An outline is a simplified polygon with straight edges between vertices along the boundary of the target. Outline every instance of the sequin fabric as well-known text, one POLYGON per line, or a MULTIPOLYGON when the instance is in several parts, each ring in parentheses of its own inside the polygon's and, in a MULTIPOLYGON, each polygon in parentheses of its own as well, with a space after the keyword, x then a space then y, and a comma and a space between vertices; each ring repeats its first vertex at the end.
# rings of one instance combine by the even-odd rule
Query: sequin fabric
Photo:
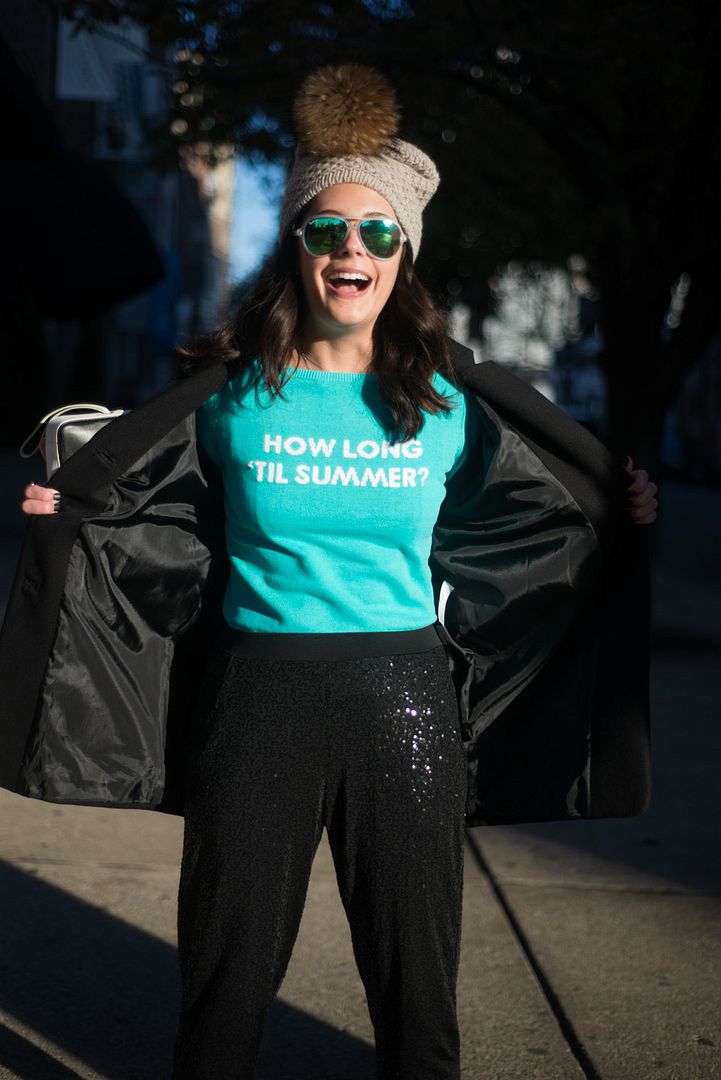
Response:
POLYGON ((287 967, 303 910, 311 865, 323 828, 327 829, 341 895, 375 1033, 378 1080, 459 1080, 459 1046, 455 998, 461 914, 465 769, 456 698, 445 652, 442 645, 424 653, 327 661, 284 661, 219 655, 208 666, 189 762, 185 838, 179 901, 179 952, 183 982, 183 1000, 173 1080, 252 1080, 266 1016, 287 967))

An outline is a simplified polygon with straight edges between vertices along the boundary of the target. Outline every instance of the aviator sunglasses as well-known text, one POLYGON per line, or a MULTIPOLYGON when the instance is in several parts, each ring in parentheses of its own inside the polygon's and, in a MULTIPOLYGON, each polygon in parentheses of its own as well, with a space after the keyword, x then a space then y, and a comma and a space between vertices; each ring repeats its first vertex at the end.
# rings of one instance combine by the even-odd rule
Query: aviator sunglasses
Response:
POLYGON ((371 257, 382 260, 392 258, 407 239, 397 222, 389 218, 346 219, 338 215, 321 215, 308 219, 302 227, 293 230, 293 236, 302 237, 304 248, 313 256, 318 257, 332 254, 342 245, 354 225, 357 229, 358 235, 363 246, 371 257))

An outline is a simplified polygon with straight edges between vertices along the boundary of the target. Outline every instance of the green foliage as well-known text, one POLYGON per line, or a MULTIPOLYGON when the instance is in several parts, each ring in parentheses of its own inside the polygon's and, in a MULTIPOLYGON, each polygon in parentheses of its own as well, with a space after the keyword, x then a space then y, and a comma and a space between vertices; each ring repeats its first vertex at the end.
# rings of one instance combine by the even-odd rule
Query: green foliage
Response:
MULTIPOLYGON (((445 181, 431 211, 424 263, 436 281, 454 281, 456 290, 511 257, 560 261, 579 247, 591 260, 610 229, 627 233, 627 241, 658 247, 671 189, 679 186, 679 149, 691 134, 704 83, 713 6, 700 2, 619 2, 601 6, 590 2, 463 2, 442 19, 436 0, 415 0, 414 4, 341 0, 334 3, 243 0, 65 0, 65 12, 83 26, 131 18, 146 26, 154 43, 171 45, 177 52, 176 127, 179 142, 233 143, 274 160, 288 160, 293 141, 289 104, 301 77, 314 65, 328 60, 359 59, 378 65, 397 83, 404 106, 404 132, 425 147, 437 161, 445 181)), ((714 132, 717 169, 719 132, 714 132)))
POLYGON ((721 9, 712 0, 617 0, 601 5, 588 0, 463 0, 443 11, 436 0, 224 0, 64 0, 64 10, 83 26, 130 17, 146 25, 155 44, 172 45, 176 56, 175 126, 179 142, 231 143, 275 161, 289 161, 293 144, 290 104, 304 73, 321 62, 355 60, 375 64, 396 83, 404 110, 403 134, 423 147, 436 160, 444 181, 428 212, 419 267, 440 293, 467 301, 479 317, 488 305, 488 276, 510 259, 563 265, 573 252, 584 255, 603 300, 609 373, 628 363, 623 351, 631 338, 655 368, 665 342, 662 331, 671 285, 685 272, 693 282, 684 326, 677 332, 658 406, 661 411, 693 349, 698 351, 717 324, 703 293, 718 272, 715 248, 721 222, 718 194, 721 171, 721 9))

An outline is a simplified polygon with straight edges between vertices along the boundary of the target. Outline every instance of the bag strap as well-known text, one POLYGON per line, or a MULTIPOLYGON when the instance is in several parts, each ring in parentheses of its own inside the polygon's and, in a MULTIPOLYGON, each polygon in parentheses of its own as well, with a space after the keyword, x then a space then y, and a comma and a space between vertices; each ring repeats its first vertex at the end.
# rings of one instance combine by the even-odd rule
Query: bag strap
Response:
POLYGON ((30 434, 24 441, 19 449, 19 453, 22 458, 30 458, 40 449, 42 434, 47 423, 56 417, 75 411, 90 411, 102 415, 110 414, 111 410, 105 406, 91 403, 75 403, 54 409, 41 418, 30 434), (37 437, 37 443, 28 450, 28 445, 37 437))

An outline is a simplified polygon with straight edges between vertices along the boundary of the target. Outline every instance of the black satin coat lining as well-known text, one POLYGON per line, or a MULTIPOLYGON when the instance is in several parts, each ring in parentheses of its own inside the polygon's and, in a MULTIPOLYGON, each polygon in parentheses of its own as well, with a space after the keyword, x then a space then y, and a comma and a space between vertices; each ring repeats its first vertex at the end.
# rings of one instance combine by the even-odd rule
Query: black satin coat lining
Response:
POLYGON ((168 686, 174 636, 182 633, 196 617, 211 555, 196 535, 195 513, 205 483, 198 464, 191 417, 114 484, 111 504, 103 514, 83 523, 71 558, 56 636, 39 705, 35 735, 23 768, 29 793, 49 800, 154 805, 161 799, 164 785, 164 749, 168 686))
MULTIPOLYGON (((503 715, 504 747, 515 742, 508 738, 514 705, 557 652, 587 604, 598 575, 601 552, 593 529, 570 495, 512 429, 500 424, 489 426, 484 453, 485 483, 481 496, 463 490, 464 479, 450 489, 435 529, 431 565, 437 590, 444 580, 454 587, 447 600, 443 620, 465 738, 471 748, 472 800, 482 800, 497 775, 505 775, 494 758, 493 724, 503 715)), ((534 738, 542 734, 533 752, 543 757, 545 721, 549 744, 565 746, 562 777, 555 777, 566 804, 559 808, 559 817, 587 814, 593 664, 588 665, 588 686, 571 689, 559 684, 557 700, 568 704, 534 725, 534 738)), ((513 764, 504 760, 506 784, 513 775, 513 764)), ((518 731, 519 740, 529 739, 529 733, 518 731)), ((515 800, 509 789, 509 805, 515 800)))

